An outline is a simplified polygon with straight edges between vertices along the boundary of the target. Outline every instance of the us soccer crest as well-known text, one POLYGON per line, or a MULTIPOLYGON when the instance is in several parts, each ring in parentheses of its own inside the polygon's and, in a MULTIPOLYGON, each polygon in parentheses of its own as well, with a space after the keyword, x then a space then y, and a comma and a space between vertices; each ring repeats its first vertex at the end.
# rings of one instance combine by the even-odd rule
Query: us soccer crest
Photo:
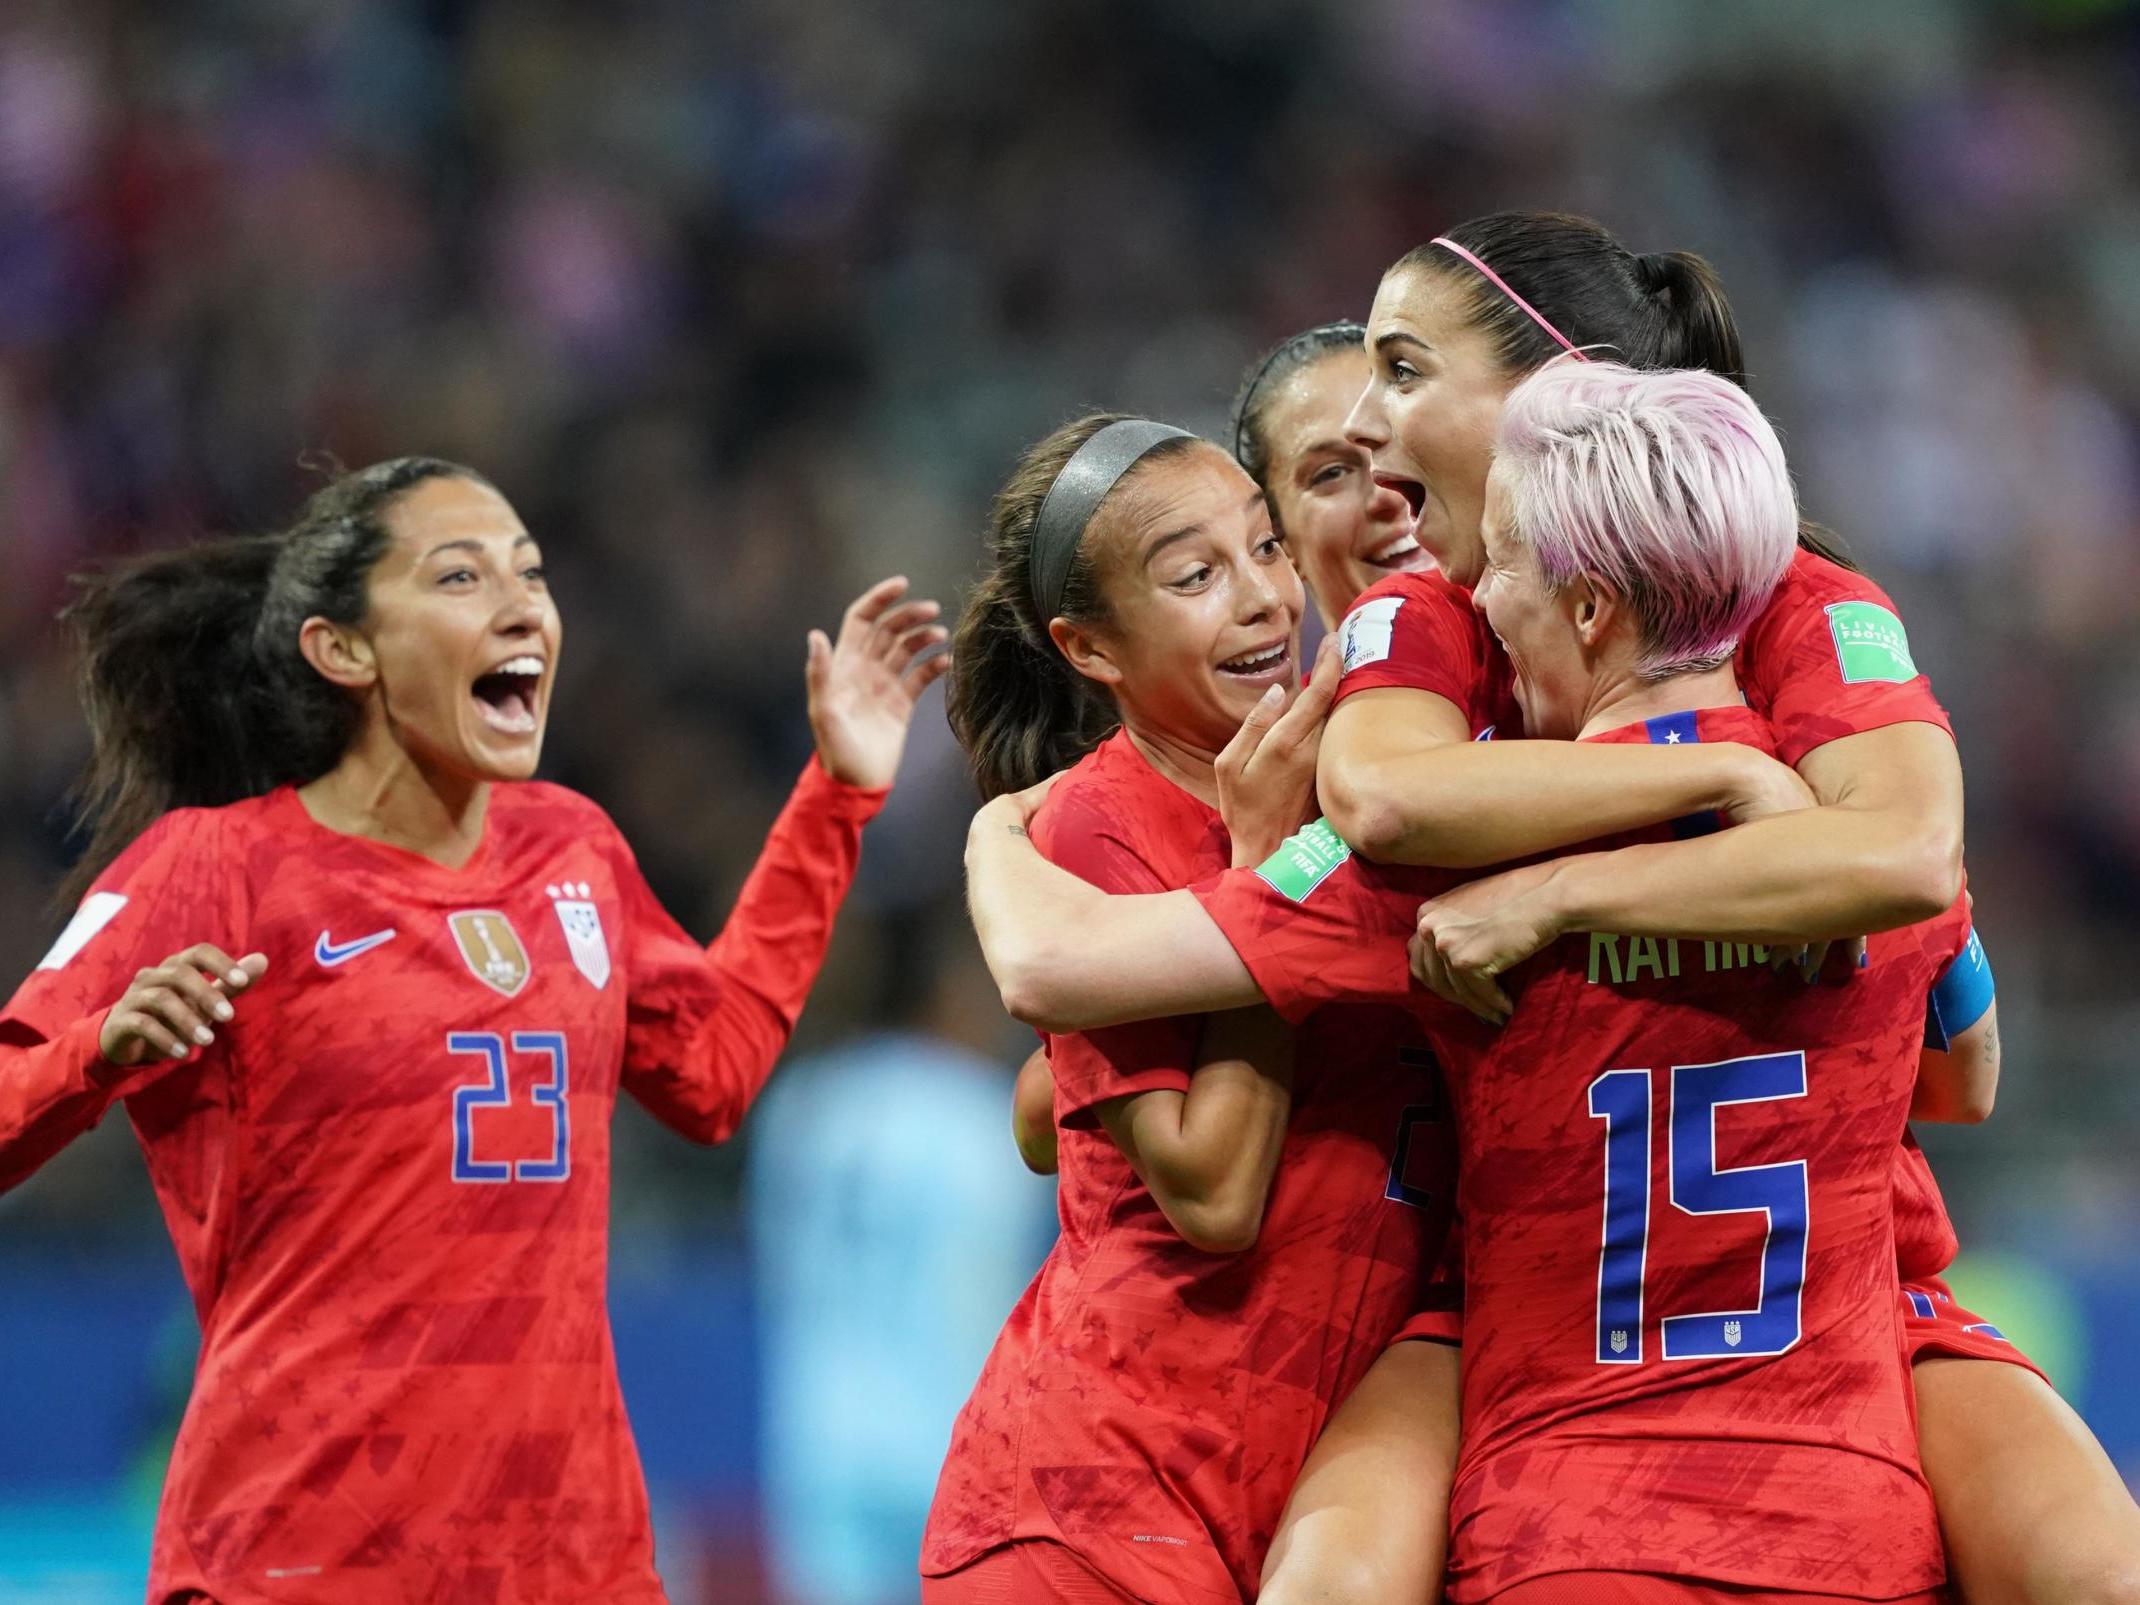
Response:
POLYGON ((507 917, 496 910, 462 910, 449 916, 449 926, 459 951, 474 976, 504 996, 511 997, 524 987, 532 970, 527 951, 507 917))
POLYGON ((576 968, 597 989, 604 988, 611 974, 611 961, 597 905, 590 900, 591 888, 588 883, 567 883, 547 887, 576 968))

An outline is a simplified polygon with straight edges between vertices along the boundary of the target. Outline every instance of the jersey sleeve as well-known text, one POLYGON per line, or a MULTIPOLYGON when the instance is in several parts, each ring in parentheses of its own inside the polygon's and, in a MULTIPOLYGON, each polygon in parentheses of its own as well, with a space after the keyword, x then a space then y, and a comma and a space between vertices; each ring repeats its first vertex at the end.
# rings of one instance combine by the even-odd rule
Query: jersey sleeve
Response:
POLYGON ((0 1013, 0 1191, 17 1185, 67 1144, 97 1124, 115 1101, 184 1066, 180 1060, 154 1059, 129 1070, 105 1062, 98 1045, 105 1016, 131 986, 136 973, 199 943, 213 943, 235 959, 247 951, 248 911, 244 876, 225 850, 225 822, 216 811, 182 810, 160 819, 101 874, 55 943, 0 1013))
POLYGON ((622 1085, 663 1123, 699 1142, 719 1142, 733 1134, 784 1050, 822 965, 836 918, 858 866, 863 827, 882 806, 888 790, 855 788, 832 779, 813 757, 780 813, 723 929, 709 948, 701 948, 661 906, 620 837, 613 844, 627 936, 627 1027, 622 1085))
MULTIPOLYGON (((1049 1037, 1047 1050, 1055 1085, 1055 1113, 1058 1124, 1089 1130, 1097 1125, 1096 1106, 1111 1099, 1156 1090, 1187 1091, 1196 1065, 1202 1025, 1200 1016, 1177 1016, 1049 1037)), ((1086 817, 1074 812, 1053 822, 1047 846, 1051 861, 1105 891, 1115 894, 1159 893, 1173 889, 1111 822, 1097 815, 1086 817)))
POLYGON ((1411 989, 1407 946, 1421 894, 1357 859, 1326 823, 1319 821, 1293 836, 1261 867, 1227 871, 1190 889, 1236 950, 1266 999, 1283 1018, 1295 1024, 1326 1003, 1402 1001, 1411 989))
POLYGON ((1837 739, 1900 723, 1925 722, 1952 734, 1952 724, 1911 657, 1906 631, 1890 597, 1867 577, 1810 554, 1801 554, 1773 602, 1747 633, 1740 651, 1740 670, 1750 702, 1772 725, 1782 762, 1795 766, 1808 752, 1837 739))
POLYGON ((1339 626, 1342 672, 1336 693, 1338 701, 1363 690, 1394 688, 1429 691, 1445 697, 1469 717, 1487 668, 1481 656, 1481 639, 1470 601, 1449 583, 1424 583, 1419 576, 1403 575, 1386 580, 1365 592, 1339 626))

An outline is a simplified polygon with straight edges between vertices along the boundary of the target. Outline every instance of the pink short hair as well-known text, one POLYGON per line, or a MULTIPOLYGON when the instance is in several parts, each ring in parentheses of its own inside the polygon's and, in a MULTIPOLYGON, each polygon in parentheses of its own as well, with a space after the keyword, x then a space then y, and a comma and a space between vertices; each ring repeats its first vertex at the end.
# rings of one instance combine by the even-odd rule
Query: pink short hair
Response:
POLYGON ((1629 602, 1641 631, 1643 675, 1655 678, 1715 665, 1730 657, 1744 631, 1766 606, 1794 557, 1799 514, 1784 454, 1773 428, 1746 392, 1712 373, 1696 370, 1637 371, 1615 363, 1560 360, 1546 365, 1512 390, 1499 425, 1495 462, 1509 496, 1511 533, 1534 549, 1549 590, 1585 574, 1629 602))

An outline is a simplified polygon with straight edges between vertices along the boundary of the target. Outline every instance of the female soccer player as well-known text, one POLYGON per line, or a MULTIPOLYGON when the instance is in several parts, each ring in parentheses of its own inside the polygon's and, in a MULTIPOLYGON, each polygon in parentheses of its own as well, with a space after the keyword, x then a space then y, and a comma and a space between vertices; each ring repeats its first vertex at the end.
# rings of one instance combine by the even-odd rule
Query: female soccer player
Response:
POLYGON ((816 749, 718 941, 702 950, 661 910, 611 821, 584 797, 535 781, 562 632, 534 537, 481 475, 442 461, 410 457, 351 473, 320 490, 287 533, 155 554, 93 578, 73 612, 92 732, 93 888, 56 945, 0 1015, 0 1185, 14 1184, 123 1098, 141 1142, 203 1326, 199 1370, 166 1481, 150 1572, 157 1601, 660 1600, 646 1499, 614 1371, 604 1290, 610 1117, 620 1085, 685 1136, 712 1143, 732 1133, 774 1064, 808 994, 870 819, 895 775, 916 694, 944 668, 934 603, 903 601, 904 581, 880 583, 848 610, 836 644, 811 631, 806 672, 816 749))
MULTIPOLYGON (((1051 1039, 1062 1237, 1008 1323, 955 1429, 923 1547, 927 1602, 1123 1599, 1198 1604, 1249 1598, 1289 1487, 1325 1416, 1412 1308, 1417 1274, 1444 1224, 1447 1199, 1422 1196, 1438 1150, 1417 1032, 1400 1010, 1343 1010, 1303 1035, 1296 1076, 1279 1041, 1248 1019, 1216 1021, 1201 1048, 1194 1018, 1051 1039)), ((1100 415, 1064 427, 1029 451, 997 500, 989 566, 956 631, 950 713, 987 795, 1023 787, 1076 760, 1033 825, 1035 846, 1068 870, 1112 891, 1183 887, 1230 862, 1219 806, 1218 757, 1252 706, 1293 679, 1302 593, 1254 484, 1221 450, 1163 424, 1100 415)))
MULTIPOLYGON (((1917 1070, 1907 1035, 1932 974, 1966 929, 1958 908, 1933 928, 1878 940, 1856 991, 1784 984, 1717 944, 1591 942, 1587 957, 1568 943, 1526 974, 1522 1008, 1499 1034, 1439 1004, 1429 1010, 1458 1107, 1467 1236, 1465 1455, 1458 1486, 1456 1574, 1461 1598, 1709 1598, 1627 1574, 1650 1573, 1813 1599, 1926 1597, 1941 1569, 1931 1501, 1916 1472, 1895 1318, 1887 1217, 1890 1169, 1917 1070), (1652 1218, 1652 1106, 1676 1136, 1665 1181, 1679 1210, 1652 1218), (1723 1169, 1692 1133, 1706 1118, 1724 1126, 1742 1165, 1723 1169), (1694 1217, 1768 1210, 1767 1241, 1694 1217), (1608 1224, 1600 1255, 1599 1168, 1608 1224)), ((1742 391, 1706 374, 1641 375, 1606 365, 1539 375, 1510 399, 1482 605, 1517 657, 1524 712, 1543 735, 1611 742, 1765 740, 1732 683, 1730 647, 1788 566, 1797 521, 1780 449, 1742 391)), ((1268 997, 1292 1019, 1335 999, 1406 995, 1400 946, 1421 881, 1416 872, 1363 869, 1327 831, 1308 831, 1261 869, 1175 896, 1108 899, 1041 865, 986 825, 976 825, 976 917, 995 949, 1048 950, 1126 1011, 1268 997), (1057 934, 1074 917, 1078 955, 1057 934)), ((1383 1517, 1403 1524, 1402 1487, 1383 1517)))
POLYGON ((1410 508, 1396 490, 1372 482, 1367 452, 1344 436, 1344 421, 1371 377, 1362 324, 1340 321, 1312 327, 1279 343, 1251 366, 1233 406, 1231 434, 1236 459, 1267 493, 1274 527, 1286 538, 1288 550, 1327 629, 1335 629, 1355 597, 1393 572, 1428 571, 1433 563, 1412 536, 1410 508))

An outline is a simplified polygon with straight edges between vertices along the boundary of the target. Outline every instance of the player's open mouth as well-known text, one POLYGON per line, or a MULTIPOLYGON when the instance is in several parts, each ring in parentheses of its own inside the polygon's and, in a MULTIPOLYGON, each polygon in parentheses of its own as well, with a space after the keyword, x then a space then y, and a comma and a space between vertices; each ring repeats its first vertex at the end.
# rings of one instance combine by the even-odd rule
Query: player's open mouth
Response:
POLYGON ((1361 561, 1378 568, 1393 571, 1414 571, 1432 568, 1432 560, 1422 549, 1411 531, 1407 531, 1364 555, 1361 561))
POLYGON ((475 679, 471 695, 481 718, 489 727, 501 733, 517 735, 532 734, 537 728, 542 686, 546 665, 540 656, 525 653, 502 663, 475 679))
POLYGON ((1218 664, 1219 672, 1235 679, 1261 684, 1282 680, 1291 674, 1293 657, 1290 639, 1282 639, 1276 642, 1233 657, 1218 664))
POLYGON ((1394 490, 1403 497, 1412 515, 1412 533, 1415 538, 1426 498, 1425 485, 1418 480, 1377 470, 1370 475, 1377 486, 1394 490))

